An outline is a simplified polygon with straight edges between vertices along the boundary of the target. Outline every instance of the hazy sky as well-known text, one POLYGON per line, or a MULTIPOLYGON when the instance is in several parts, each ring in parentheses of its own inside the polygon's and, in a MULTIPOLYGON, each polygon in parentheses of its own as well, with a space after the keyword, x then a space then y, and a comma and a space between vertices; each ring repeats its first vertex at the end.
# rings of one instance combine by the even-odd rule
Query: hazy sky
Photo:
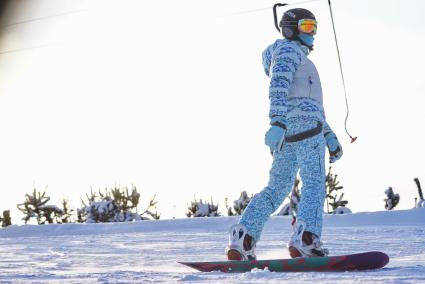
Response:
MULTIPOLYGON (((260 191, 267 183, 271 157, 264 143, 264 134, 268 127, 268 78, 262 73, 261 52, 279 36, 273 25, 272 7, 275 1, 207 1, 203 0, 157 1, 18 0, 2 23, 0 33, 0 210, 12 209, 13 223, 23 216, 14 209, 34 187, 43 191, 46 185, 53 204, 59 204, 62 198, 68 198, 75 209, 80 206, 79 198, 92 189, 136 185, 142 193, 143 207, 155 193, 159 202, 158 209, 164 218, 184 216, 186 205, 195 197, 220 203, 220 212, 225 213, 224 198, 237 199, 242 189, 252 194, 260 191)), ((319 23, 314 52, 310 56, 320 72, 328 121, 337 134, 344 148, 344 156, 333 168, 343 186, 348 205, 353 211, 384 210, 384 190, 391 185, 401 196, 400 209, 413 207, 417 191, 412 178, 418 177, 425 186, 425 141, 424 126, 425 84, 423 67, 425 60, 422 50, 425 43, 423 24, 424 1, 403 0, 332 0, 333 10, 350 106, 349 131, 360 138, 352 145, 344 131, 345 107, 344 97, 327 0, 291 6, 307 8, 315 14, 319 23)))

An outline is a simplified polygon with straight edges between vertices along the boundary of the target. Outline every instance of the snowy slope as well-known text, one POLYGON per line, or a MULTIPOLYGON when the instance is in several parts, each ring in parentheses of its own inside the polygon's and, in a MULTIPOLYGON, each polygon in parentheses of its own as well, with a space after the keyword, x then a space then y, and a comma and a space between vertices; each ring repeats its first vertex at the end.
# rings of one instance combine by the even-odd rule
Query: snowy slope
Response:
MULTIPOLYGON (((134 283, 187 281, 191 283, 305 283, 314 281, 324 283, 344 282, 425 283, 425 208, 401 211, 360 213, 345 215, 325 215, 323 239, 333 255, 373 250, 381 250, 390 255, 390 262, 386 268, 376 271, 336 273, 277 273, 258 271, 243 274, 201 273, 181 265, 176 261, 211 260, 221 260, 227 240, 227 231, 229 226, 237 221, 237 217, 228 217, 146 221, 130 223, 48 225, 38 226, 33 225, 13 226, 0 230, 0 283, 28 282, 47 283, 134 283)), ((265 227, 262 240, 258 245, 257 252, 259 258, 284 258, 289 257, 284 245, 290 234, 290 217, 272 217, 265 227)))

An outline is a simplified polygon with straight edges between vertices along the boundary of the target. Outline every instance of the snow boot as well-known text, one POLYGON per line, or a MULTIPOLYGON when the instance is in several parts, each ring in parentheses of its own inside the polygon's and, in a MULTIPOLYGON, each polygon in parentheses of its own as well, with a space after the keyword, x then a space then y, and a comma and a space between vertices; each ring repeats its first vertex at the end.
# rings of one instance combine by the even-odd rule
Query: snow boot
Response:
POLYGON ((289 242, 288 247, 291 258, 302 257, 323 257, 328 256, 329 253, 328 249, 322 247, 322 243, 319 237, 311 232, 305 231, 306 226, 304 222, 298 220, 293 226, 293 233, 289 242))
POLYGON ((231 227, 229 231, 229 243, 225 250, 228 260, 255 260, 256 258, 255 252, 254 252, 256 244, 255 240, 248 234, 245 226, 241 224, 236 224, 231 227))

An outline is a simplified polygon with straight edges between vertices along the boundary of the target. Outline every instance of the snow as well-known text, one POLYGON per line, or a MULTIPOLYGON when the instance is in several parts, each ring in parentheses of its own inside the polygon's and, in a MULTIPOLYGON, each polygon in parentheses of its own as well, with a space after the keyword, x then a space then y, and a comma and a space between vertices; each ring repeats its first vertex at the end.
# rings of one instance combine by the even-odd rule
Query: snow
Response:
POLYGON ((195 216, 208 216, 209 214, 209 210, 210 212, 209 208, 208 203, 202 203, 202 201, 197 203, 198 205, 198 209, 196 213, 195 212, 195 216))
MULTIPOLYGON (((219 272, 201 273, 177 263, 179 261, 205 261, 220 260, 224 258, 224 248, 227 242, 227 229, 237 221, 238 217, 219 217, 113 223, 31 225, 11 226, 0 230, 0 283, 137 283, 160 282, 219 283, 309 283, 313 282, 328 283, 340 282, 345 283, 425 283, 425 207, 410 210, 401 210, 333 215, 325 215, 323 240, 333 255, 344 254, 375 250, 386 252, 390 257, 390 263, 381 270, 358 272, 330 273, 279 273, 257 270, 242 274, 227 274, 219 272)), ((287 258, 288 254, 285 248, 285 244, 291 232, 290 224, 291 216, 273 216, 265 227, 262 241, 258 243, 257 252, 259 258, 287 258)))
POLYGON ((352 212, 348 207, 341 206, 337 207, 334 211, 334 214, 351 214, 352 212))

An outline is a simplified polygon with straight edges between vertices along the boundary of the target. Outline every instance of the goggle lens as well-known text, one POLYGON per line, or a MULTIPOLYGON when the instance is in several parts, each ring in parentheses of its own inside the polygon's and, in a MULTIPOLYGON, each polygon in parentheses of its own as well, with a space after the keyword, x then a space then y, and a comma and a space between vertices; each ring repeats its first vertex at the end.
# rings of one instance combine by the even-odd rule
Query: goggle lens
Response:
POLYGON ((312 34, 315 35, 317 31, 317 21, 316 21, 312 19, 300 19, 298 23, 298 28, 300 32, 308 34, 312 34))

